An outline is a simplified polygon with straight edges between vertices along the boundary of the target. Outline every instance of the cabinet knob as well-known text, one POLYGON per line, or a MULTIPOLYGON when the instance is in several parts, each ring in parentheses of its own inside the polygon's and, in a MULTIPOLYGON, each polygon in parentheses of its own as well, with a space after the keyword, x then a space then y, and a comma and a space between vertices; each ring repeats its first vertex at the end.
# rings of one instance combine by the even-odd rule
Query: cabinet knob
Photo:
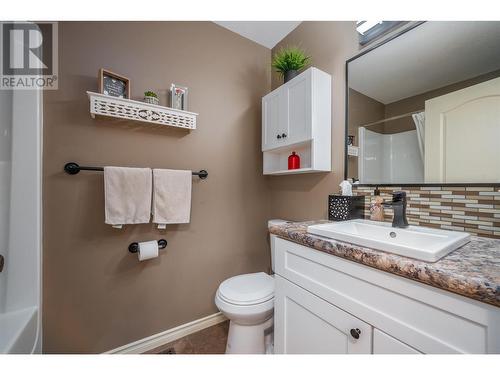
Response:
POLYGON ((351 329, 350 332, 351 336, 355 339, 359 339, 361 333, 360 329, 356 328, 355 329, 351 329))
POLYGON ((282 138, 286 138, 287 136, 286 132, 285 134, 284 132, 282 135, 282 138))
POLYGON ((277 135, 277 139, 281 139, 281 135, 277 135))

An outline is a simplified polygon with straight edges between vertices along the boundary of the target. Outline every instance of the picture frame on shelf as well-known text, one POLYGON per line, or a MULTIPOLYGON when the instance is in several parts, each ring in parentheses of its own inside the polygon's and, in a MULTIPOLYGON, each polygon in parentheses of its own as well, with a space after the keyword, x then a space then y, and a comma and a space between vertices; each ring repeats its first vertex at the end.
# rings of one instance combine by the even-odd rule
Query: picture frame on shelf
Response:
POLYGON ((175 84, 172 83, 171 86, 170 91, 170 95, 171 99, 170 102, 171 108, 187 111, 188 95, 188 88, 186 87, 179 86, 175 84))
POLYGON ((98 75, 98 85, 99 93, 110 96, 120 98, 131 99, 130 79, 124 76, 118 74, 106 69, 100 68, 98 75))

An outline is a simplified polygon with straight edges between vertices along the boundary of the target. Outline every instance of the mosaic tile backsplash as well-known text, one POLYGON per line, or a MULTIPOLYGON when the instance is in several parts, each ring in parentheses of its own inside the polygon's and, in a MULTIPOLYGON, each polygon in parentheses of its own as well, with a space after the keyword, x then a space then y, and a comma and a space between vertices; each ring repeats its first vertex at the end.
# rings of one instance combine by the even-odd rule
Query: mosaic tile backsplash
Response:
MULTIPOLYGON (((466 231, 474 235, 500 239, 500 187, 430 187, 379 187, 380 193, 384 200, 390 200, 393 191, 405 191, 407 195, 407 216, 409 224, 456 231, 466 231)), ((370 218, 369 205, 375 188, 353 185, 353 195, 365 195, 365 217, 370 218)), ((392 209, 385 209, 385 221, 392 222, 392 209)))

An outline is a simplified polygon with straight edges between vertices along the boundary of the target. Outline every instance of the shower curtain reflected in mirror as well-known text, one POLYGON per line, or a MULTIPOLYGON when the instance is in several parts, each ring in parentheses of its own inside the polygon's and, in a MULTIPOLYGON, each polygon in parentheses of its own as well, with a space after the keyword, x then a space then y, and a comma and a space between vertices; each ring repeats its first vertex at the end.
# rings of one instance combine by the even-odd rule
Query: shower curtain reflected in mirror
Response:
POLYGON ((417 135, 418 144, 421 158, 423 164, 425 161, 425 113, 423 112, 418 112, 420 113, 416 113, 412 114, 412 118, 415 124, 417 135))

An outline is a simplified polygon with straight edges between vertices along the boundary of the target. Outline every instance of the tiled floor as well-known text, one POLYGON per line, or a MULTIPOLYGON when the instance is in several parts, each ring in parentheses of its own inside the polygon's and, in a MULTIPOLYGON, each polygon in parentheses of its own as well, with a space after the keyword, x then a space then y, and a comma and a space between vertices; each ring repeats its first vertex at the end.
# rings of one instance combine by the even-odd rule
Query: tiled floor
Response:
POLYGON ((229 326, 229 322, 228 320, 175 341, 156 348, 146 353, 148 354, 224 354, 226 345, 229 326), (168 352, 173 348, 175 353, 168 352))

